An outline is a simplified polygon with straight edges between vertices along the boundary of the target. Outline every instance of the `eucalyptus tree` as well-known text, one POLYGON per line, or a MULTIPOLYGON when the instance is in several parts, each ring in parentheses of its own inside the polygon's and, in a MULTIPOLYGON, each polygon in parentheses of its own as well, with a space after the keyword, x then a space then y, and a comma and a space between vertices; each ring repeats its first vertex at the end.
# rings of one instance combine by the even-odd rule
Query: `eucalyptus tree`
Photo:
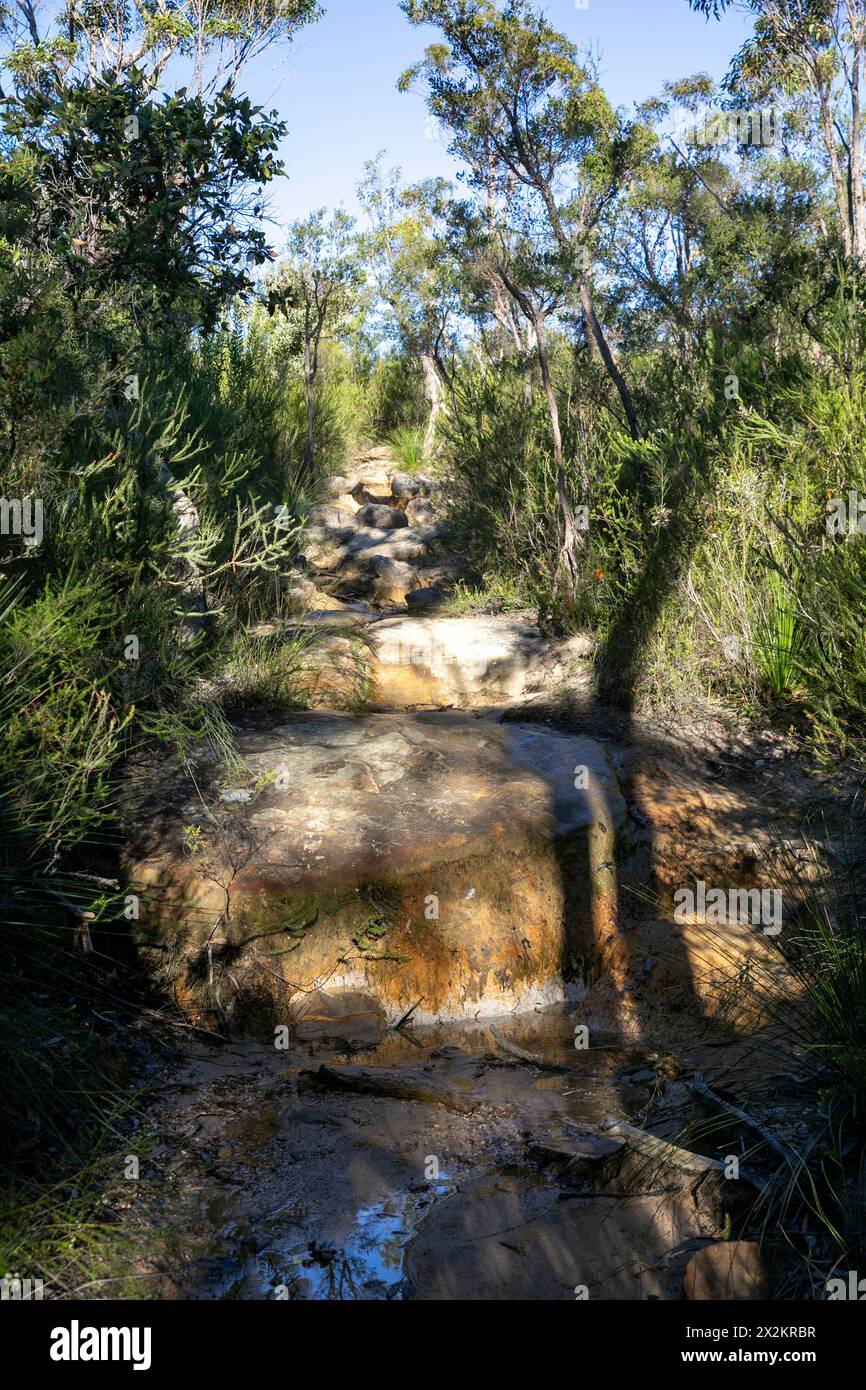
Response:
POLYGON ((862 268, 866 263, 866 197, 864 193, 864 153, 863 86, 866 57, 866 0, 687 0, 692 9, 717 19, 726 9, 737 9, 755 16, 755 33, 733 59, 725 84, 732 96, 755 102, 780 101, 786 106, 786 122, 820 158, 831 187, 837 230, 845 260, 862 268))
POLYGON ((450 187, 446 180, 432 179, 404 187, 398 168, 385 172, 381 158, 368 163, 358 193, 369 224, 362 242, 381 310, 384 332, 421 368, 429 411, 423 449, 427 454, 433 449, 438 421, 454 385, 454 359, 458 340, 461 299, 459 267, 449 240, 450 187))
POLYGON ((424 58, 404 73, 399 84, 404 90, 420 79, 424 84, 431 113, 451 134, 451 150, 477 171, 480 149, 492 151, 502 185, 512 179, 539 200, 558 248, 567 285, 581 309, 587 338, 616 389, 630 432, 637 439, 640 430, 631 390, 611 349, 597 312, 590 278, 591 242, 601 217, 651 149, 654 136, 640 124, 628 125, 610 106, 599 85, 592 60, 552 27, 528 0, 505 0, 499 7, 490 0, 401 0, 401 6, 412 25, 433 24, 441 30, 444 40, 427 46, 424 58))
POLYGON ((315 395, 323 336, 334 337, 347 330, 361 308, 365 291, 365 275, 360 259, 354 219, 339 208, 329 216, 324 208, 291 226, 288 238, 286 258, 270 278, 267 289, 268 308, 284 316, 302 353, 307 419, 305 465, 312 464, 315 446, 315 395))
POLYGON ((651 354, 657 368, 673 374, 686 390, 665 393, 665 417, 681 421, 701 402, 721 394, 723 383, 747 345, 760 349, 763 368, 815 337, 814 308, 823 291, 814 263, 830 210, 813 162, 783 148, 761 149, 728 137, 716 142, 699 138, 704 131, 726 130, 727 114, 716 124, 714 114, 723 96, 705 73, 667 82, 661 95, 643 102, 640 116, 658 132, 658 146, 605 218, 600 236, 625 327, 625 347, 633 354, 651 354))
POLYGON ((155 322, 167 329, 169 313, 181 316, 171 331, 211 325, 231 296, 252 290, 251 273, 268 259, 258 189, 281 171, 275 152, 286 125, 235 90, 243 65, 277 39, 288 40, 318 12, 313 0, 73 0, 64 7, 42 7, 34 0, 6 0, 0 7, 0 47, 5 87, 0 93, 0 133, 5 139, 7 195, 26 201, 32 231, 22 247, 21 267, 47 256, 71 299, 96 328, 105 318, 109 295, 116 296, 129 327, 152 339, 155 322), (173 59, 177 90, 163 90, 173 59))
MULTIPOLYGON (((573 594, 578 580, 577 553, 585 538, 577 526, 567 481, 559 408, 551 367, 547 324, 567 307, 561 254, 555 243, 543 243, 526 197, 514 196, 505 204, 489 198, 481 205, 468 200, 455 204, 452 213, 453 236, 457 252, 466 268, 466 278, 470 286, 476 280, 479 294, 488 293, 488 309, 500 329, 501 340, 515 357, 537 364, 548 411, 557 482, 556 488, 561 517, 560 575, 573 594)), ((581 484, 585 491, 589 480, 582 474, 581 484)))
POLYGON ((157 88, 174 59, 191 78, 191 87, 201 97, 236 85, 240 73, 248 63, 276 43, 291 41, 298 30, 321 14, 317 0, 67 0, 63 6, 42 6, 38 0, 5 0, 0 7, 0 35, 13 53, 16 66, 34 69, 44 63, 62 63, 71 82, 119 81, 135 71, 145 91, 157 88))

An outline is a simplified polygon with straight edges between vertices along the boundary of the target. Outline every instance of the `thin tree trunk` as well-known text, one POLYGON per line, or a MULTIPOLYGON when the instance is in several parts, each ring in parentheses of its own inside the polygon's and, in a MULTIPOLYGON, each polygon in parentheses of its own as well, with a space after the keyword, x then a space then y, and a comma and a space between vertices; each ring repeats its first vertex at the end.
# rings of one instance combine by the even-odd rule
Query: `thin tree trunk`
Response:
POLYGON ((554 455, 557 472, 557 496, 563 522, 563 540, 560 556, 567 582, 573 595, 577 586, 578 568, 576 553, 584 538, 577 529, 566 481, 559 411, 550 371, 543 315, 533 303, 529 296, 510 276, 504 266, 500 264, 498 272, 506 289, 523 312, 534 333, 537 357, 550 416, 554 455))
POLYGON ((862 121, 860 101, 860 74, 862 62, 862 49, 859 40, 855 43, 850 84, 851 94, 852 117, 850 154, 851 182, 853 197, 852 217, 853 225, 853 258, 862 266, 866 257, 866 209, 864 199, 862 156, 862 121))
MULTIPOLYGON (((632 437, 636 440, 640 438, 640 431, 636 414, 629 389, 621 372, 615 361, 594 309, 589 288, 586 282, 582 281, 579 288, 581 306, 591 341, 595 344, 605 368, 619 395, 632 437)), ((638 489, 642 491, 643 481, 641 477, 638 482, 638 489)))
POLYGON ((444 405, 444 397, 441 380, 432 354, 421 354, 421 364, 424 375, 425 394, 430 406, 430 413, 423 443, 423 451, 425 456, 430 456, 434 447, 437 424, 444 405))
POLYGON ((837 143, 829 98, 822 83, 816 80, 813 84, 818 99, 822 131, 830 167, 845 258, 851 260, 854 251, 852 229, 852 211, 838 158, 837 143))
POLYGON ((557 473, 557 495, 563 522, 563 540, 560 557, 572 595, 575 591, 578 576, 577 551, 583 540, 576 527, 574 514, 568 494, 565 472, 559 412, 549 366, 544 325, 540 314, 534 311, 532 319, 543 385, 548 404, 557 473))
MULTIPOLYGON (((579 285, 580 301, 590 339, 595 346, 606 370, 619 396, 632 437, 636 440, 640 438, 640 428, 630 391, 624 377, 616 363, 594 309, 588 285, 583 278, 579 285)), ((561 249, 569 256, 574 252, 574 243, 563 225, 553 194, 546 183, 540 180, 537 184, 547 209, 554 234, 561 249)))
POLYGON ((314 376, 312 367, 310 343, 308 338, 305 343, 305 389, 307 413, 307 434, 304 461, 308 469, 312 464, 314 453, 314 376))

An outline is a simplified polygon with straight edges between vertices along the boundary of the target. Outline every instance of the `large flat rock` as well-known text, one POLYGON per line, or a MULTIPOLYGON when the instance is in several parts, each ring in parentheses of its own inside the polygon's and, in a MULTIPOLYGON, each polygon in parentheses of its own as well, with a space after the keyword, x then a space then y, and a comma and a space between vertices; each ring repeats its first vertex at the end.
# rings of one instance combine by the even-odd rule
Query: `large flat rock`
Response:
POLYGON ((163 946, 167 930, 188 971, 177 995, 205 1007, 207 991, 196 987, 204 946, 225 945, 235 982, 243 976, 287 1006, 295 990, 338 985, 375 994, 392 1014, 422 999, 421 1017, 459 1016, 562 999, 565 978, 577 974, 592 953, 598 903, 607 889, 614 834, 626 817, 625 804, 604 748, 591 739, 527 724, 497 725, 466 714, 401 714, 366 717, 310 713, 272 728, 243 733, 238 741, 248 772, 240 787, 214 784, 215 766, 200 765, 193 778, 175 764, 164 768, 139 804, 130 827, 130 867, 145 904, 141 916, 144 939, 163 946), (264 964, 263 947, 289 952, 291 989, 280 989, 280 968, 264 964))
POLYGON ((512 703, 568 679, 571 685, 588 683, 591 677, 587 659, 594 649, 590 638, 582 636, 559 642, 546 639, 535 624, 520 615, 480 615, 451 616, 399 616, 379 621, 373 633, 374 670, 371 697, 376 703, 398 709, 423 704, 445 707, 474 708, 512 703))
POLYGON ((406 1267, 412 1298, 419 1300, 522 1301, 633 1300, 677 1298, 688 1259, 706 1236, 692 1196, 656 1192, 650 1196, 594 1195, 592 1200, 564 1200, 560 1188, 521 1178, 481 1177, 468 1181, 430 1212, 408 1249, 406 1267))

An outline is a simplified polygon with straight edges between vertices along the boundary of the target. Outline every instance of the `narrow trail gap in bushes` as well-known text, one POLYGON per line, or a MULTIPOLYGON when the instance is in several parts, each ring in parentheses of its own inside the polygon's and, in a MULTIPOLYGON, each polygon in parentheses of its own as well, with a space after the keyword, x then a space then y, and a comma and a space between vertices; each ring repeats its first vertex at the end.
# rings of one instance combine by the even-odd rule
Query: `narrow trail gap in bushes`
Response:
POLYGON ((761 884, 768 858, 795 845, 810 782, 783 738, 737 738, 710 723, 677 733, 646 720, 623 723, 594 704, 590 638, 546 639, 528 614, 453 613, 449 597, 460 571, 437 478, 400 474, 383 450, 365 456, 312 517, 305 548, 304 610, 286 627, 332 627, 309 676, 310 710, 278 718, 240 717, 237 742, 250 782, 227 792, 198 775, 195 794, 232 809, 219 834, 187 851, 195 802, 172 765, 153 779, 131 834, 127 867, 153 922, 139 934, 144 959, 171 950, 171 987, 193 1026, 232 1037, 221 1049, 193 1040, 156 1089, 142 1195, 125 1213, 142 1286, 164 1297, 330 1298, 574 1296, 575 1287, 612 1298, 678 1297, 732 1230, 743 1237, 741 1278, 763 1288, 802 1277, 772 1241, 763 1248, 758 1196, 772 1175, 773 1145, 761 1144, 733 1183, 723 1173, 734 1139, 706 1102, 733 1085, 752 1122, 793 1153, 818 1119, 803 1105, 794 1050, 781 1045, 773 1003, 785 965, 757 924, 732 922, 723 935, 671 911, 671 896, 685 880, 761 884), (359 631, 364 632, 365 701, 355 714, 346 710, 344 681, 359 631), (784 797, 792 811, 767 835, 768 808, 784 797), (560 699, 564 685, 582 692, 581 708, 560 699))

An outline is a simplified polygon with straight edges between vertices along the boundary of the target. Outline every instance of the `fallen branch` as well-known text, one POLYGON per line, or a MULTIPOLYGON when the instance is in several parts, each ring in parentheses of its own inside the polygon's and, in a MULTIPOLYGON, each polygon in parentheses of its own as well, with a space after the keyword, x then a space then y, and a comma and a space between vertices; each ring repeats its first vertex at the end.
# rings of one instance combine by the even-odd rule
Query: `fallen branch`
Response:
MULTIPOLYGON (((633 1149, 646 1157, 677 1168, 684 1172, 700 1177, 715 1173, 727 1179, 726 1165, 720 1161, 693 1152, 635 1127, 625 1121, 610 1121, 604 1128, 605 1133, 624 1138, 633 1149)), ((740 1165, 738 1178, 759 1191, 766 1185, 761 1179, 740 1165)))
POLYGON ((158 1021, 163 1025, 191 1032, 201 1036, 218 1042, 222 1045, 226 1044, 227 1039, 221 1035, 197 1025, 180 1019, 174 1018, 159 1011, 148 1007, 142 1007, 139 1012, 158 1021))
POLYGON ((322 1064, 316 1071, 301 1071, 298 1083, 299 1094, 309 1090, 339 1091, 376 1097, 439 1105, 461 1113, 469 1113, 477 1108, 477 1103, 448 1083, 425 1073, 383 1068, 366 1068, 355 1066, 336 1067, 322 1064))
POLYGON ((499 1048, 522 1062, 532 1065, 542 1070, 562 1074, 571 1072, 573 1069, 563 1064, 549 1062, 505 1039, 491 1025, 490 1033, 499 1048))
POLYGON ((624 1138, 637 1151, 647 1157, 678 1168, 696 1176, 703 1176, 710 1172, 715 1172, 724 1175, 724 1166, 720 1161, 703 1156, 661 1139, 624 1121, 610 1121, 604 1128, 605 1133, 624 1138))
POLYGON ((59 905, 73 920, 73 949, 79 949, 83 955, 93 954, 93 945, 90 930, 90 923, 96 920, 96 915, 93 911, 83 910, 70 900, 58 889, 40 880, 39 885, 42 891, 59 905))
POLYGON ((102 888, 118 892, 120 889, 120 883, 118 879, 109 878, 94 874, 69 870, 63 870, 63 878, 93 883, 102 888))
POLYGON ((799 1163, 799 1158, 796 1152, 786 1146, 769 1131, 745 1111, 732 1103, 725 1100, 714 1091, 700 1073, 696 1073, 691 1086, 693 1093, 708 1106, 724 1114, 748 1128, 787 1163, 799 1163))

